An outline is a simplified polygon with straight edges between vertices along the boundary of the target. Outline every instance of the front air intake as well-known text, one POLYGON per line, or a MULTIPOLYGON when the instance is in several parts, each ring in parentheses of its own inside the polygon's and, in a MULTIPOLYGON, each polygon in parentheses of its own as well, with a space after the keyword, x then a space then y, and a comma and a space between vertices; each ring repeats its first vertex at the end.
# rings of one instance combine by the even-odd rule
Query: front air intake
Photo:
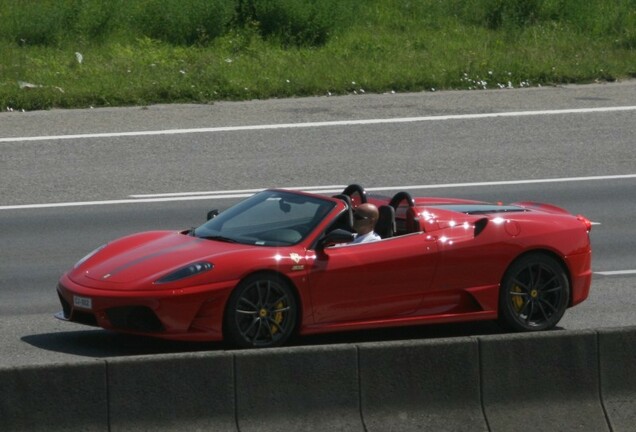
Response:
POLYGON ((156 333, 164 330, 163 324, 159 320, 156 315, 150 308, 143 306, 126 306, 111 308, 105 312, 112 326, 116 329, 149 333, 156 333))
POLYGON ((70 319, 71 312, 71 308, 70 304, 66 301, 59 291, 58 290, 58 295, 60 302, 62 306, 64 318, 69 319, 70 319))

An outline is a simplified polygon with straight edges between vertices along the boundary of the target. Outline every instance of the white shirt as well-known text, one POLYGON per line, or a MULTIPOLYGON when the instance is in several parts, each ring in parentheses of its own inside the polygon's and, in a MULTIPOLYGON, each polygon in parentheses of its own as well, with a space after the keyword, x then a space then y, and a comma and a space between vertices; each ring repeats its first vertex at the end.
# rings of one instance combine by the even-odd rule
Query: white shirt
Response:
POLYGON ((371 242, 379 240, 381 240, 381 237, 373 231, 370 232, 363 235, 356 235, 354 239, 350 244, 355 244, 371 242))

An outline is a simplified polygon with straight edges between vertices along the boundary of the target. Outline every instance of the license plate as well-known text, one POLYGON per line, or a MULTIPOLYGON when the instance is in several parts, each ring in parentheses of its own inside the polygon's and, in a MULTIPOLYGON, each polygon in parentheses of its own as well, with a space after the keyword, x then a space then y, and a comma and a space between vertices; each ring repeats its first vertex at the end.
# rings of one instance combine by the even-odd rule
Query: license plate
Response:
POLYGON ((73 298, 74 306, 77 307, 87 309, 92 309, 92 299, 87 297, 75 296, 73 296, 73 298))

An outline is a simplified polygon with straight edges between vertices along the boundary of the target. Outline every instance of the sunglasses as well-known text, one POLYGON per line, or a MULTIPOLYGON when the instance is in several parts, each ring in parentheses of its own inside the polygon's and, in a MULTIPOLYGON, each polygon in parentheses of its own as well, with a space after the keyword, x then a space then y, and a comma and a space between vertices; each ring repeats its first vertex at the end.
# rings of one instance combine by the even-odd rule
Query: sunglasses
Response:
POLYGON ((354 212, 353 216, 355 220, 367 220, 371 218, 368 216, 363 216, 359 214, 354 212))

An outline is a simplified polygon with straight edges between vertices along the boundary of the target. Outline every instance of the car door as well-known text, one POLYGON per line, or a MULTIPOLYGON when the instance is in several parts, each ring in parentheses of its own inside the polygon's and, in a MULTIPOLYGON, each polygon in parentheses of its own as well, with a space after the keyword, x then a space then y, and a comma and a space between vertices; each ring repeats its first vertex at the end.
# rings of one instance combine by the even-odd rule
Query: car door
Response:
POLYGON ((314 324, 321 324, 382 319, 409 315, 416 311, 424 293, 432 280, 437 262, 437 246, 435 240, 423 233, 418 233, 374 242, 325 248, 316 252, 310 265, 308 274, 313 308, 314 324))

